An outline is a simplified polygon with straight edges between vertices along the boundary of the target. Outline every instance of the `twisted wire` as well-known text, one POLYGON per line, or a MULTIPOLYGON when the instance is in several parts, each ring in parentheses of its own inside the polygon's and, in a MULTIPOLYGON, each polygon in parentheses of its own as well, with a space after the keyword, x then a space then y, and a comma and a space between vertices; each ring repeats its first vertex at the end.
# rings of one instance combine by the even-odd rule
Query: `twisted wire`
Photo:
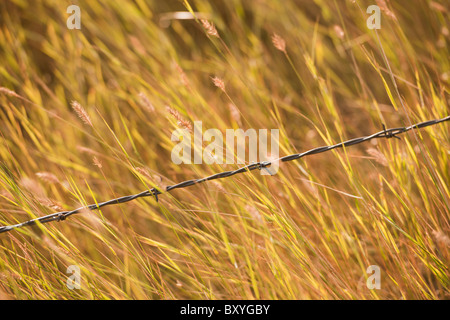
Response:
MULTIPOLYGON (((284 162, 296 160, 306 156, 326 152, 338 148, 346 147, 362 143, 373 139, 384 138, 388 139, 393 138, 399 138, 397 136, 413 129, 418 129, 437 124, 450 120, 450 116, 439 119, 431 120, 404 127, 386 129, 384 125, 382 131, 370 135, 352 139, 330 146, 324 146, 312 149, 305 152, 284 156, 274 160, 257 162, 242 167, 236 170, 220 172, 204 178, 187 180, 174 185, 165 187, 165 192, 169 192, 174 189, 183 188, 208 181, 229 177, 237 174, 265 168, 278 161, 284 162)), ((69 211, 64 211, 55 213, 40 217, 17 224, 0 227, 0 233, 6 232, 27 226, 31 226, 40 223, 42 224, 54 221, 61 221, 74 214, 80 213, 85 210, 96 210, 105 206, 129 202, 138 198, 153 196, 158 202, 158 195, 163 193, 155 188, 150 189, 133 195, 125 196, 103 202, 82 207, 69 211)))

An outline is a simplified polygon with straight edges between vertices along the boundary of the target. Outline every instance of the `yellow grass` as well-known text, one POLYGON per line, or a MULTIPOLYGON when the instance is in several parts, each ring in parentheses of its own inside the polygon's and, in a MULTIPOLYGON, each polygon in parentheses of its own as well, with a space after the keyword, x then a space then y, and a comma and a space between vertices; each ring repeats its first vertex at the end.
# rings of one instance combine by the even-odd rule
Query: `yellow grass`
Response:
MULTIPOLYGON (((398 127, 449 115, 449 11, 442 1, 379 1, 382 11, 381 30, 369 30, 366 25, 368 1, 247 1, 243 0, 125 1, 74 1, 81 7, 81 31, 66 28, 67 2, 52 0, 7 0, 0 3, 0 225, 9 225, 44 215, 143 191, 235 168, 239 165, 175 164, 171 162, 172 132, 202 120, 204 129, 280 129, 280 156, 373 133, 386 127, 398 127), (169 26, 160 24, 161 14, 189 10, 202 19, 172 20, 169 26)), ((0 299, 445 299, 449 298, 450 135, 448 122, 402 135, 400 139, 379 140, 283 163, 275 176, 262 176, 256 171, 161 194, 158 200, 147 198, 71 216, 66 220, 0 234, 0 299), (368 266, 377 264, 381 271, 381 289, 369 290, 366 284, 368 266), (76 264, 81 270, 81 290, 67 289, 67 267, 76 264)))

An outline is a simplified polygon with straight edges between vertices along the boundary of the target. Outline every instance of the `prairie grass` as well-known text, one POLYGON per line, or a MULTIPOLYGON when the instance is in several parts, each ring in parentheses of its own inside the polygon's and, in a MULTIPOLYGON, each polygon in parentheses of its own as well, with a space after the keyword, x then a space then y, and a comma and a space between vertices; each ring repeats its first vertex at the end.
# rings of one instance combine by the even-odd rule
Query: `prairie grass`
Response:
MULTIPOLYGON (((377 132, 385 125, 394 128, 449 115, 449 12, 444 0, 376 1, 382 10, 381 30, 368 30, 366 9, 374 1, 248 1, 240 0, 130 1, 72 1, 81 7, 81 31, 66 28, 67 2, 54 0, 0 1, 0 225, 13 224, 54 212, 77 207, 209 175, 234 168, 239 165, 175 164, 170 161, 173 130, 188 127, 195 121, 203 121, 203 128, 280 129, 280 156, 377 132), (203 18, 166 20, 178 11, 189 11, 203 18)), ((159 201, 148 198, 75 215, 66 220, 0 234, 0 299, 449 299, 450 134, 448 122, 403 135, 400 139, 381 140, 337 150, 282 164, 274 177, 248 173, 159 195, 159 201), (368 266, 377 264, 381 271, 381 290, 368 290, 366 283, 368 266), (67 289, 67 267, 76 264, 81 270, 81 290, 67 289)))

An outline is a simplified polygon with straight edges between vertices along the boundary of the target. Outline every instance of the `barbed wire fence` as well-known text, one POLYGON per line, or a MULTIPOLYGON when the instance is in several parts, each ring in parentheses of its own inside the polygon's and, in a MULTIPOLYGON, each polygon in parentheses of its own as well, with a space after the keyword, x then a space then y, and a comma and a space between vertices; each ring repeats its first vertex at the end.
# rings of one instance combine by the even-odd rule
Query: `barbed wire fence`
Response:
MULTIPOLYGON (((318 147, 305 152, 284 156, 274 160, 257 162, 242 167, 233 171, 226 171, 209 176, 204 178, 188 180, 172 185, 165 187, 165 193, 175 189, 184 188, 208 181, 230 177, 237 174, 252 171, 258 169, 265 169, 278 161, 284 162, 296 160, 306 156, 326 152, 338 148, 346 147, 362 143, 374 139, 384 138, 388 139, 393 138, 399 138, 399 135, 414 129, 418 129, 438 124, 450 120, 450 116, 439 119, 431 120, 404 127, 386 129, 384 125, 382 131, 375 133, 371 135, 352 139, 334 145, 318 147)), ((133 195, 125 196, 99 203, 81 207, 70 211, 62 211, 26 221, 18 224, 5 226, 0 227, 0 233, 8 232, 23 227, 35 225, 39 223, 43 224, 54 221, 61 221, 72 215, 79 213, 85 210, 96 210, 105 206, 125 203, 139 198, 154 196, 158 202, 158 195, 164 193, 154 188, 133 195)))

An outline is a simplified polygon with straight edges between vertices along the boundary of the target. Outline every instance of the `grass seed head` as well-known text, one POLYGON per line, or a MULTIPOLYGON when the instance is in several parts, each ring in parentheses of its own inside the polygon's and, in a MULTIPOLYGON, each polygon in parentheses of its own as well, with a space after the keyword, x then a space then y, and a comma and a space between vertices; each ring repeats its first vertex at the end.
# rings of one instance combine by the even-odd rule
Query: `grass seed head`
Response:
POLYGON ((272 42, 275 48, 282 52, 286 54, 286 43, 284 39, 277 34, 275 32, 272 37, 272 42))
POLYGON ((213 79, 212 77, 212 80, 215 86, 219 88, 224 92, 225 92, 225 84, 223 80, 218 77, 214 77, 213 79))
POLYGON ((149 113, 155 112, 155 108, 146 95, 142 92, 141 91, 138 95, 139 97, 141 106, 143 106, 149 113))
POLYGON ((16 97, 20 97, 17 93, 12 90, 9 89, 4 87, 0 87, 0 93, 2 93, 7 95, 16 97))
POLYGON ((93 158, 93 164, 99 168, 101 169, 102 168, 102 164, 100 160, 95 156, 93 158))
POLYGON ((201 22, 203 26, 207 33, 208 34, 215 37, 219 38, 219 35, 216 28, 213 23, 205 19, 201 19, 201 22))
POLYGON ((384 154, 378 150, 374 148, 370 148, 366 150, 374 159, 375 161, 384 166, 386 166, 388 165, 388 161, 384 154))
POLYGON ((183 118, 179 113, 179 112, 169 106, 166 106, 166 109, 169 114, 176 120, 177 120, 177 125, 186 129, 190 131, 188 132, 192 132, 192 124, 188 121, 183 118))
POLYGON ((71 104, 72 107, 80 119, 86 124, 92 127, 93 127, 92 121, 91 120, 86 110, 76 101, 72 101, 71 104))
POLYGON ((49 172, 37 172, 36 175, 37 176, 43 181, 50 183, 55 184, 60 182, 58 178, 53 174, 49 172))

